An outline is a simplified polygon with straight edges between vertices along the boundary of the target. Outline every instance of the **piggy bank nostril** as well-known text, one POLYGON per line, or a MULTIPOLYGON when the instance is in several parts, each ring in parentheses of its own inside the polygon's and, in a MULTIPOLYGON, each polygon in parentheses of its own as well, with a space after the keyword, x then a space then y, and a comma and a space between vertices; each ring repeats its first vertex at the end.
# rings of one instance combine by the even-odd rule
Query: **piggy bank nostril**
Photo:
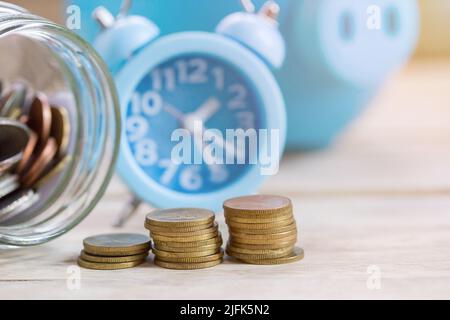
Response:
POLYGON ((355 24, 353 15, 349 12, 344 12, 341 17, 340 20, 339 24, 340 35, 342 39, 346 41, 350 41, 353 39, 355 32, 355 24))
POLYGON ((397 35, 400 29, 400 16, 397 8, 393 7, 389 7, 386 11, 385 19, 386 31, 389 35, 393 36, 397 35))

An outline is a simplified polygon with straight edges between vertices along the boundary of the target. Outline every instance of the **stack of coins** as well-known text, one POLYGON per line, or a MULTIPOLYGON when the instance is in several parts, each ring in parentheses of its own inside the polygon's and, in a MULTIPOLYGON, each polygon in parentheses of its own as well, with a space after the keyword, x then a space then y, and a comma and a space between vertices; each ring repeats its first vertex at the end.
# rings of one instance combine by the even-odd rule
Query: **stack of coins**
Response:
POLYGON ((39 201, 38 189, 62 172, 68 163, 70 159, 67 155, 71 131, 70 120, 66 109, 62 107, 51 105, 47 96, 41 92, 34 93, 28 86, 21 82, 17 82, 6 88, 0 83, 0 136, 0 185, 3 189, 0 193, 0 223, 6 223, 25 210, 30 208, 39 201), (27 137, 24 143, 24 133, 27 137))
POLYGON ((149 231, 154 244, 153 251, 155 255, 155 264, 161 267, 170 269, 187 270, 200 269, 213 267, 222 263, 224 253, 221 247, 223 243, 221 235, 218 229, 218 225, 215 221, 215 214, 209 210, 197 209, 172 209, 168 210, 156 210, 147 215, 146 219, 145 226, 149 231))
POLYGON ((250 264, 266 265, 283 264, 298 261, 302 259, 304 255, 303 250, 295 247, 297 240, 297 229, 296 222, 293 215, 293 207, 291 201, 284 197, 260 195, 229 199, 224 204, 224 210, 230 236, 226 251, 228 255, 240 261, 250 264))
POLYGON ((148 236, 136 234, 107 234, 105 235, 100 235, 87 238, 83 241, 84 249, 81 253, 78 262, 79 266, 90 269, 99 270, 115 270, 135 267, 145 262, 151 248, 151 243, 148 236))

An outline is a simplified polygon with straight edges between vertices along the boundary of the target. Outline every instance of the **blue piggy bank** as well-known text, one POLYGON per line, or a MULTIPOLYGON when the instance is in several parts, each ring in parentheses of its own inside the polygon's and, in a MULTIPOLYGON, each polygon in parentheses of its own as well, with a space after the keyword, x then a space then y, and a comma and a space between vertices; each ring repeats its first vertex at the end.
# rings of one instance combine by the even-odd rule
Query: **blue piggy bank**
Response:
MULTIPOLYGON (((413 52, 417 40, 419 23, 417 0, 277 0, 281 8, 280 27, 287 43, 287 59, 283 68, 275 72, 285 97, 288 116, 288 134, 287 141, 289 149, 309 149, 326 147, 357 116, 375 94, 383 82, 406 62, 413 52)), ((161 28, 162 34, 188 30, 198 30, 213 31, 217 24, 225 15, 242 9, 239 0, 134 0, 131 13, 148 16, 161 28)), ((68 0, 68 5, 73 4, 80 6, 82 14, 81 34, 91 42, 98 32, 98 27, 89 15, 96 7, 102 5, 114 12, 118 12, 122 0, 68 0)), ((255 7, 261 6, 266 0, 254 0, 255 7)))

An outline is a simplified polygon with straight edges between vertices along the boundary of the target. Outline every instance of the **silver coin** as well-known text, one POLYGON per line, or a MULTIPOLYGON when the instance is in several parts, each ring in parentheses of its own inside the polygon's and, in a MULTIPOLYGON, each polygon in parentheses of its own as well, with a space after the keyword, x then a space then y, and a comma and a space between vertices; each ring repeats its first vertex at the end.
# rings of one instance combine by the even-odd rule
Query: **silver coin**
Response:
POLYGON ((39 194, 38 194, 31 190, 22 190, 13 193, 5 197, 0 200, 0 223, 3 223, 10 219, 14 218, 37 203, 39 200, 39 194))
POLYGON ((17 83, 13 85, 13 86, 10 92, 3 98, 2 107, 0 111, 0 117, 4 117, 9 118, 11 117, 16 118, 22 114, 22 109, 25 103, 27 95, 27 89, 24 83, 17 83))
POLYGON ((4 176, 0 177, 0 199, 15 191, 20 187, 19 178, 17 175, 9 174, 5 174, 4 176))
POLYGON ((28 128, 24 125, 16 121, 4 118, 0 118, 0 176, 6 172, 14 167, 22 158, 23 152, 27 145, 30 137, 30 132, 28 128))

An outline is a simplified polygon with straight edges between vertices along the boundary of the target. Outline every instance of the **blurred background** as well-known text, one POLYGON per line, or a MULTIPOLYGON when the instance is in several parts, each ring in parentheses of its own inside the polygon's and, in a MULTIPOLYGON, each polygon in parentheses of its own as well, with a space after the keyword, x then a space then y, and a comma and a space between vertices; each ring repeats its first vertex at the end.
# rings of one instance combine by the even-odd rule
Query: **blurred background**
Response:
MULTIPOLYGON (((416 53, 416 57, 425 57, 450 56, 450 0, 419 0, 421 16, 421 28, 419 44, 416 53)), ((32 12, 60 23, 63 22, 64 0, 14 0, 9 2, 17 4, 28 9, 32 12)))
MULTIPOLYGON (((367 100, 364 106, 365 110, 356 121, 351 122, 337 140, 328 147, 305 153, 289 153, 284 162, 280 174, 272 179, 269 186, 262 190, 270 191, 275 190, 296 196, 324 194, 355 195, 397 195, 414 196, 418 194, 446 194, 450 189, 450 151, 448 147, 450 138, 450 0, 419 0, 420 23, 419 38, 412 57, 404 67, 381 84, 374 96, 367 100)), ((59 22, 63 23, 64 2, 59 0, 16 0, 12 2, 24 7, 37 14, 59 22)), ((90 12, 82 12, 83 19, 90 19, 90 12)), ((117 193, 126 190, 114 183, 117 193)), ((109 5, 110 1, 103 1, 109 5)))

